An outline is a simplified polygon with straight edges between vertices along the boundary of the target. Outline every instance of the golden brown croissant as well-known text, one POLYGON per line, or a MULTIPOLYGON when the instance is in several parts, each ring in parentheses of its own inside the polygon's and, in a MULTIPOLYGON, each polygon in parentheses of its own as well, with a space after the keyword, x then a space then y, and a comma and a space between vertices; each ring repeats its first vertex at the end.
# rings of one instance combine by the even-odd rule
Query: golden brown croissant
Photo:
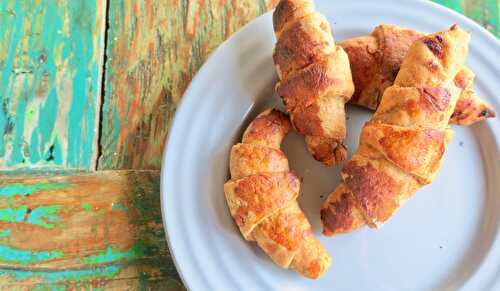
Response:
POLYGON ((327 165, 332 165, 346 158, 346 148, 342 143, 346 136, 345 121, 345 104, 353 94, 354 89, 347 55, 341 47, 335 45, 328 21, 320 14, 314 11, 313 2, 308 0, 281 0, 274 11, 273 18, 273 23, 277 41, 273 56, 277 71, 280 80, 276 87, 277 92, 282 98, 291 117, 292 124, 297 131, 304 135, 308 149, 315 158, 327 165))
POLYGON ((366 224, 372 227, 377 227, 384 223, 417 189, 431 182, 439 169, 442 158, 452 134, 451 129, 446 128, 462 90, 455 77, 462 68, 467 54, 469 35, 455 25, 447 31, 429 35, 414 42, 408 51, 393 85, 385 90, 381 101, 372 119, 364 125, 361 133, 359 148, 350 161, 346 163, 341 174, 343 181, 324 203, 321 214, 325 235, 347 232, 366 224))
POLYGON ((298 204, 297 199, 299 194, 300 180, 294 173, 290 172, 287 158, 280 148, 281 141, 290 129, 290 122, 287 116, 278 110, 267 110, 259 115, 244 132, 242 142, 231 147, 230 164, 231 179, 224 186, 224 190, 230 211, 243 236, 248 240, 255 240, 260 247, 268 254, 275 263, 284 268, 292 267, 295 271, 309 278, 317 278, 330 266, 331 258, 318 240, 314 238, 311 226, 298 204))
MULTIPOLYGON (((393 84, 403 59, 412 43, 423 36, 424 34, 413 30, 391 25, 378 25, 371 34, 342 41, 338 45, 343 47, 349 56, 353 79, 355 86, 355 92, 349 102, 375 110, 379 104, 380 100, 385 89, 393 84)), ((468 125, 496 115, 493 108, 475 94, 473 90, 473 83, 474 75, 470 69, 465 67, 458 73, 457 77, 462 79, 460 84, 464 89, 458 101, 450 121, 455 124, 468 125)))

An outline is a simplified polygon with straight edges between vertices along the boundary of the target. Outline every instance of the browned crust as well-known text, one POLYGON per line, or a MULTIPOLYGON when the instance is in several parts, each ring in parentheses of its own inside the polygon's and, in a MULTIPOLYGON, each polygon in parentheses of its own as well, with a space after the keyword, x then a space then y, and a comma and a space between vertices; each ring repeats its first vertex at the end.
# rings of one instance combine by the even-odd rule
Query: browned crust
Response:
POLYGON ((444 38, 439 35, 435 35, 431 37, 426 37, 422 39, 423 42, 434 55, 439 59, 444 59, 445 55, 445 49, 446 43, 444 39, 444 38))
POLYGON ((423 36, 423 34, 414 30, 399 27, 390 25, 378 25, 371 34, 377 38, 379 44, 380 54, 379 64, 380 66, 384 81, 393 82, 397 74, 408 49, 415 41, 423 36))
POLYGON ((425 94, 422 89, 405 87, 407 88, 395 87, 394 86, 387 89, 384 94, 384 97, 373 117, 373 120, 379 122, 392 124, 394 120, 397 120, 399 124, 407 126, 430 126, 439 125, 446 122, 446 111, 440 111, 438 107, 433 102, 431 98, 425 94), (401 96, 405 96, 405 98, 401 98, 401 96))
POLYGON ((277 110, 266 110, 255 118, 248 127, 243 136, 243 142, 232 146, 230 161, 231 180, 225 183, 224 188, 227 203, 232 216, 245 239, 254 240, 275 263, 283 268, 287 268, 291 265, 293 269, 307 277, 316 278, 329 267, 331 259, 324 247, 313 238, 311 226, 296 201, 299 194, 300 180, 296 175, 289 171, 288 161, 285 155, 279 148, 281 142, 291 126, 288 116, 277 110))
POLYGON ((273 15, 273 22, 277 41, 274 52, 273 57, 280 80, 276 87, 276 92, 281 96, 294 125, 298 132, 304 135, 325 138, 325 140, 335 139, 335 141, 322 144, 307 145, 313 156, 329 166, 337 162, 346 155, 339 154, 343 148, 332 145, 341 144, 345 136, 345 120, 344 106, 353 94, 354 89, 347 55, 341 47, 335 46, 328 21, 321 14, 314 12, 312 1, 302 0, 281 0, 273 15), (324 152, 328 149, 332 150, 328 153, 324 152), (338 98, 342 103, 336 102, 338 98))
MULTIPOLYGON (((375 110, 379 104, 382 94, 387 87, 393 84, 397 72, 411 44, 424 34, 410 29, 388 25, 380 25, 370 35, 349 39, 340 43, 349 56, 353 78, 356 89, 350 102, 359 105, 375 110)), ((454 114, 450 120, 451 124, 468 125, 496 116, 494 109, 475 94, 472 85, 474 77, 470 69, 464 67, 456 76, 455 83, 458 87, 464 90, 457 103, 454 114)), ((423 39, 428 49, 439 56, 443 57, 445 41, 439 34, 423 39)), ((426 64, 429 71, 433 73, 438 73, 441 65, 435 61, 430 61, 426 64)))
POLYGON ((330 194, 328 199, 323 206, 320 213, 323 226, 323 235, 330 236, 337 234, 346 233, 354 230, 366 224, 363 217, 359 211, 351 192, 344 183, 341 183, 334 192, 330 194))
POLYGON ((256 226, 265 218, 276 211, 287 206, 292 201, 297 198, 299 192, 300 180, 297 176, 290 172, 283 173, 260 173, 237 180, 231 180, 225 184, 224 189, 232 215, 236 223, 240 228, 245 237, 249 235, 255 226, 256 226))
POLYGON ((237 179, 263 172, 284 172, 289 171, 288 160, 285 154, 280 149, 241 143, 233 146, 230 155, 230 170, 232 179, 237 179))
POLYGON ((305 242, 300 248, 292 262, 291 266, 295 271, 300 273, 305 276, 312 279, 316 279, 320 277, 328 268, 331 264, 331 258, 326 251, 322 246, 320 242, 311 235, 307 237, 305 242))
POLYGON ((313 63, 321 60, 326 57, 326 53, 330 51, 330 47, 333 40, 329 34, 329 31, 322 32, 330 37, 322 40, 320 33, 313 33, 312 29, 319 29, 311 23, 308 25, 304 23, 310 17, 305 17, 302 21, 294 22, 283 31, 279 39, 277 40, 273 56, 274 63, 278 66, 283 76, 286 76, 293 71, 301 69, 313 63))
POLYGON ((299 71, 290 74, 287 79, 280 81, 277 86, 277 92, 282 98, 289 112, 294 112, 296 108, 304 109, 310 106, 332 86, 339 82, 339 81, 329 76, 328 71, 329 68, 327 59, 320 62, 317 62, 299 71))
POLYGON ((418 177, 421 183, 430 183, 431 181, 434 165, 442 159, 447 141, 445 130, 430 128, 412 128, 369 122, 363 127, 360 139, 361 143, 364 143, 383 154, 385 158, 406 172, 418 177))
POLYGON ((298 132, 302 134, 307 135, 321 136, 325 134, 322 125, 322 121, 319 116, 320 108, 316 103, 307 107, 303 107, 299 106, 292 114, 292 122, 294 127, 298 132))
POLYGON ((468 82, 466 76, 453 80, 462 68, 467 54, 468 34, 454 26, 449 31, 427 36, 415 42, 408 51, 393 86, 386 90, 379 107, 372 120, 364 125, 360 139, 360 145, 352 160, 345 165, 341 174, 343 183, 327 200, 323 208, 322 217, 326 234, 333 234, 352 228, 354 209, 359 209, 366 223, 370 226, 379 227, 421 186, 432 181, 440 166, 444 152, 451 137, 451 131, 446 128, 458 98, 468 82), (429 68, 429 63, 435 63, 438 69, 429 68), (350 193, 355 202, 349 202, 350 193))
POLYGON ((374 221, 378 221, 382 222, 386 221, 399 206, 399 201, 401 193, 403 189, 402 185, 392 177, 381 171, 374 166, 369 161, 364 164, 360 164, 354 160, 350 160, 343 169, 342 174, 343 180, 346 185, 351 191, 363 213, 374 221))
POLYGON ((283 138, 287 134, 291 127, 289 119, 287 115, 280 111, 273 109, 262 113, 254 119, 244 133, 242 140, 243 143, 256 144, 275 148, 279 148, 283 138))
POLYGON ((376 39, 370 36, 365 36, 367 37, 356 38, 339 43, 339 44, 345 51, 349 57, 353 81, 355 85, 355 91, 349 102, 367 107, 373 110, 377 107, 379 100, 374 96, 382 96, 381 86, 377 81, 376 75, 379 73, 380 69, 378 65, 378 58, 377 51, 378 45, 376 39), (366 100, 362 97, 366 95, 371 97, 366 100))
POLYGON ((291 251, 296 250, 301 246, 307 236, 312 235, 311 227, 303 213, 299 208, 298 211, 281 211, 274 215, 273 215, 263 222, 259 228, 260 231, 267 233, 270 239, 282 246, 291 251))
POLYGON ((273 13, 273 27, 275 32, 277 33, 281 32, 287 23, 292 22, 297 19, 309 13, 313 6, 312 1, 308 0, 281 0, 276 7, 273 13))
POLYGON ((461 125, 470 125, 476 122, 490 118, 496 117, 496 114, 492 106, 488 104, 477 96, 474 93, 472 86, 474 75, 470 70, 466 68, 462 70, 455 76, 454 81, 455 85, 463 90, 463 91, 456 105, 450 121, 453 123, 461 125))
POLYGON ((474 96, 474 91, 466 91, 462 96, 467 96, 467 97, 459 99, 455 107, 455 110, 452 116, 450 121, 455 124, 462 125, 470 125, 482 120, 496 117, 496 114, 492 106, 474 96))
POLYGON ((331 166, 339 163, 347 158, 347 149, 344 144, 340 143, 338 139, 326 138, 319 136, 306 136, 305 140, 309 151, 312 153, 314 158, 319 161, 328 166, 331 166))

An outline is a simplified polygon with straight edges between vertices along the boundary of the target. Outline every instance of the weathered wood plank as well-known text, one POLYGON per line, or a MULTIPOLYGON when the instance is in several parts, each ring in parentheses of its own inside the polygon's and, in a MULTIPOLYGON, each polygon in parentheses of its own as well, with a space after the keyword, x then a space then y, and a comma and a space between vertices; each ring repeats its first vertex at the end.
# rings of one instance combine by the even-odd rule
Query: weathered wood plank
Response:
POLYGON ((110 27, 108 35, 104 112, 101 137, 102 154, 99 161, 99 169, 127 168, 142 169, 160 169, 162 149, 173 114, 182 94, 192 77, 207 57, 220 43, 250 20, 263 13, 277 2, 277 0, 239 0, 195 1, 181 0, 151 1, 111 0, 109 6, 109 19, 110 27))
POLYGON ((159 195, 159 171, 103 171, 97 173, 55 177, 43 176, 29 176, 3 177, 0 181, 0 287, 15 283, 20 286, 81 284, 96 287, 109 284, 122 287, 139 284, 143 287, 162 282, 172 286, 182 286, 168 251, 162 224, 159 195))
POLYGON ((100 83, 103 55, 103 35, 105 23, 105 1, 6 0, 0 2, 0 170, 24 168, 63 168, 92 169, 95 165, 100 83))

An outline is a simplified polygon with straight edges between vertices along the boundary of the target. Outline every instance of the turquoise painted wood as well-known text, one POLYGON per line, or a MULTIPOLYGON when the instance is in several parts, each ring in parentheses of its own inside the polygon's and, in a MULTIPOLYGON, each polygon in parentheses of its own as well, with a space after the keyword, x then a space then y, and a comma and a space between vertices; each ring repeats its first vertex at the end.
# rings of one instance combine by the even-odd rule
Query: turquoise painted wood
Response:
POLYGON ((160 171, 102 171, 98 172, 55 176, 51 175, 19 175, 0 179, 0 291, 21 286, 38 289, 69 289, 78 287, 93 288, 105 287, 110 289, 125 290, 147 289, 157 286, 156 290, 181 290, 182 286, 169 253, 164 235, 160 210, 159 179, 160 171))
POLYGON ((82 169, 91 169, 95 168, 100 97, 100 83, 103 59, 103 36, 105 20, 105 1, 20 0, 2 0, 0 4, 0 170, 47 168, 82 169))

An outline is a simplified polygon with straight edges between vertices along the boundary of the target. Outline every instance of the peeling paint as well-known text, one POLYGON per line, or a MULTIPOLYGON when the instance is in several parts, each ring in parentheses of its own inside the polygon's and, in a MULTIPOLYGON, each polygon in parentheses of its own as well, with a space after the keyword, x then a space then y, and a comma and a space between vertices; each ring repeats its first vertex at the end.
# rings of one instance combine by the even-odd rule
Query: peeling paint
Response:
POLYGON ((104 15, 104 3, 100 1, 87 1, 29 0, 23 1, 8 0, 0 2, 0 17, 2 21, 0 27, 0 40, 4 39, 0 51, 0 170, 29 168, 58 168, 93 169, 95 160, 95 149, 98 99, 100 87, 98 83, 102 69, 102 26, 105 22, 99 21, 104 15))
POLYGON ((0 209, 0 221, 15 223, 26 223, 32 225, 40 226, 46 228, 52 228, 57 225, 55 223, 60 221, 58 214, 57 216, 58 211, 63 207, 59 205, 42 206, 33 209, 26 207, 28 206, 24 205, 17 208, 12 208, 0 209))
POLYGON ((17 280, 24 280, 30 278, 41 278, 45 280, 45 283, 50 283, 64 281, 79 281, 83 279, 100 278, 111 278, 117 274, 121 270, 121 266, 108 266, 106 267, 98 267, 89 269, 75 270, 68 270, 48 272, 46 271, 39 271, 9 270, 4 269, 0 271, 0 275, 4 275, 13 276, 17 280))
POLYGON ((131 259, 138 258, 144 256, 145 248, 142 243, 138 242, 138 243, 134 245, 131 249, 124 251, 114 248, 109 245, 107 247, 104 251, 99 252, 98 254, 83 258, 82 261, 85 264, 89 264, 94 265, 113 262, 117 262, 124 259, 131 259))
POLYGON ((9 237, 12 233, 11 229, 2 229, 4 230, 0 230, 0 238, 4 238, 9 237))
POLYGON ((50 260, 62 257, 63 253, 59 251, 45 252, 47 251, 36 251, 16 249, 5 245, 0 245, 0 261, 10 262, 9 261, 23 264, 27 264, 37 262, 41 262, 50 260))
POLYGON ((19 183, 10 184, 6 185, 0 185, 0 196, 7 197, 12 197, 18 195, 22 196, 26 196, 35 193, 33 192, 43 191, 60 190, 66 188, 72 187, 72 184, 64 182, 54 182, 52 183, 40 183, 36 184, 26 185, 19 183))

